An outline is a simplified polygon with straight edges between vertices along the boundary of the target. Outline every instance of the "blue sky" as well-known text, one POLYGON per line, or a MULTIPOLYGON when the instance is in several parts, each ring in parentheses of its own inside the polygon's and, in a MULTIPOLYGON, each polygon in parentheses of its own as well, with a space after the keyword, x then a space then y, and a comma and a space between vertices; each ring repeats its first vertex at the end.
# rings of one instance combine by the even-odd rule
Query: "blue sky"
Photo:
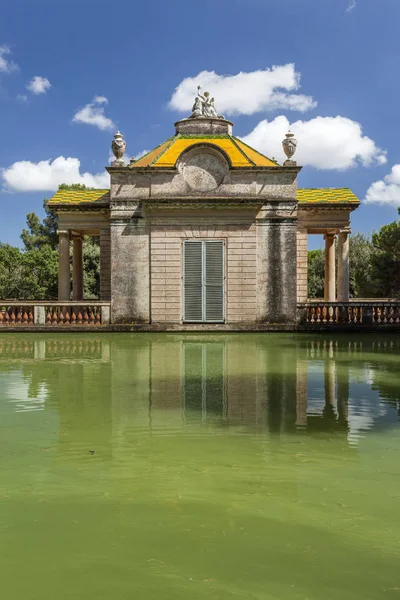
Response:
POLYGON ((397 208, 400 204, 400 145, 398 141, 400 76, 400 44, 398 34, 400 7, 399 0, 207 0, 198 3, 181 0, 112 3, 101 0, 57 2, 50 0, 16 0, 3 4, 0 26, 0 198, 1 208, 0 241, 17 244, 27 211, 42 213, 42 198, 51 196, 63 176, 104 186, 104 166, 108 164, 112 136, 116 127, 126 136, 128 156, 150 149, 172 135, 174 121, 188 115, 198 82, 208 85, 220 111, 235 122, 234 133, 283 162, 282 133, 290 124, 298 139, 297 161, 305 165, 299 180, 300 187, 350 187, 360 199, 369 199, 353 216, 353 231, 370 232, 397 218, 397 208))

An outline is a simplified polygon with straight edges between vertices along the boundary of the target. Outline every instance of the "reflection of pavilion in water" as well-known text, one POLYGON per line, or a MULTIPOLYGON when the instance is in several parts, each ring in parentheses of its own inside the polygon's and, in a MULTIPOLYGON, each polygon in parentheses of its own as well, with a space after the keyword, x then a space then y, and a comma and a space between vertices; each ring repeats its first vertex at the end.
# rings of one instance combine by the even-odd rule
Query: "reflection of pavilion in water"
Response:
MULTIPOLYGON (((60 434, 65 440, 69 436, 103 437, 114 444, 131 432, 146 429, 161 433, 170 429, 183 429, 199 423, 207 423, 258 428, 275 434, 302 430, 340 433, 355 441, 349 405, 350 384, 360 342, 311 341, 307 339, 279 338, 280 347, 275 346, 273 336, 182 336, 166 335, 160 336, 139 334, 134 337, 83 336, 79 338, 67 336, 48 336, 26 340, 16 335, 0 339, 0 370, 3 357, 8 366, 22 364, 25 377, 31 378, 31 394, 45 386, 47 390, 47 405, 58 409, 60 414, 60 434)), ((379 396, 376 392, 377 402, 362 410, 369 412, 364 419, 369 428, 375 424, 379 396)), ((373 353, 380 354, 377 346, 373 353)))

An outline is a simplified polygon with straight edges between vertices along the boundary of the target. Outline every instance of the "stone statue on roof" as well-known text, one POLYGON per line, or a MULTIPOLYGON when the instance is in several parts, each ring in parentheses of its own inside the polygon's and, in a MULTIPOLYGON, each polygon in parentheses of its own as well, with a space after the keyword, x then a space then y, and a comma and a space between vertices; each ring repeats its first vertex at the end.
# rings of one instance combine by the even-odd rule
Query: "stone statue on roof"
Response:
POLYGON ((220 119, 224 119, 225 117, 221 115, 218 115, 215 106, 215 99, 210 97, 210 93, 206 91, 203 96, 200 92, 202 86, 198 86, 198 93, 196 97, 195 102, 192 109, 192 115, 188 118, 205 118, 220 119))

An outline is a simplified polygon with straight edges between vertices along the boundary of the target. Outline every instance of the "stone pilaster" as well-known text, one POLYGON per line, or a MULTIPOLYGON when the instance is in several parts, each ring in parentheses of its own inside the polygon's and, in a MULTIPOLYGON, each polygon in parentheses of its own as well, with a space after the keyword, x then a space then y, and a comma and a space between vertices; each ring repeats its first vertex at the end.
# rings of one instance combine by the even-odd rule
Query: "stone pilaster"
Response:
POLYGON ((59 244, 59 262, 58 285, 58 301, 70 301, 70 259, 69 250, 70 234, 69 230, 58 230, 59 244))
POLYGON ((296 219, 264 219, 257 222, 257 317, 259 322, 276 323, 286 323, 295 322, 297 306, 297 291, 296 262, 297 258, 296 239, 296 219))
POLYGON ((111 211, 111 288, 112 305, 111 320, 114 323, 148 323, 150 319, 150 286, 149 229, 147 219, 142 216, 138 207, 127 203, 122 206, 114 207, 111 211))

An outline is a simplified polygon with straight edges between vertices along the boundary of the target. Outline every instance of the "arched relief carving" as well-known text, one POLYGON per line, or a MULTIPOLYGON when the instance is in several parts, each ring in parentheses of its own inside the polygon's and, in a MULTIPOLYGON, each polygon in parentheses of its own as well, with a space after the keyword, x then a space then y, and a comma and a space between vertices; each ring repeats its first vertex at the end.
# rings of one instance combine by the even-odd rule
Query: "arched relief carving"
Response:
POLYGON ((200 192, 208 192, 217 189, 221 184, 229 171, 229 164, 223 153, 209 145, 202 144, 194 146, 182 153, 177 162, 177 168, 185 181, 193 191, 200 192))

